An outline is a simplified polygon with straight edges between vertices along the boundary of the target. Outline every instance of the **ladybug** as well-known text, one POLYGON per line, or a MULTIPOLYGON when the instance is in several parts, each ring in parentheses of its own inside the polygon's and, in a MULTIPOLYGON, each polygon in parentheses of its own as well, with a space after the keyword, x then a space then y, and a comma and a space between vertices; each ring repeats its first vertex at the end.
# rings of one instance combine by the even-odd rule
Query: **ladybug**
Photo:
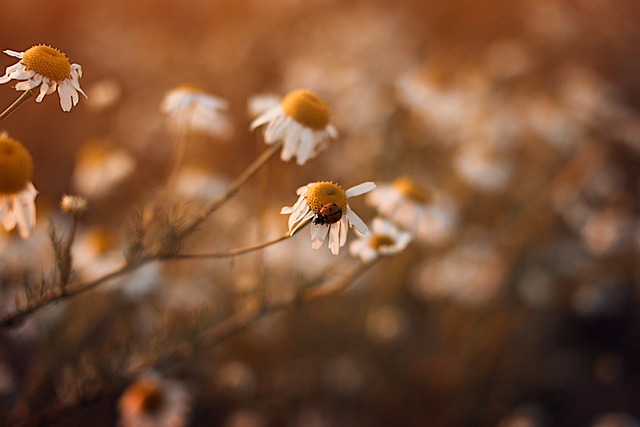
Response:
POLYGON ((341 219, 342 215, 342 208, 338 204, 334 203, 329 203, 324 205, 316 215, 312 222, 315 224, 324 225, 324 224, 328 225, 336 223, 341 219))

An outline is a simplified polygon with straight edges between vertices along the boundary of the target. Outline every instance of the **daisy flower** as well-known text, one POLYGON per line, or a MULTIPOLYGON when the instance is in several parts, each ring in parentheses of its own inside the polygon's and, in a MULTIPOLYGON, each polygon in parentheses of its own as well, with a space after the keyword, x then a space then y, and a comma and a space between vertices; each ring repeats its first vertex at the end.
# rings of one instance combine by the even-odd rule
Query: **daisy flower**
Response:
POLYGON ((364 234, 369 230, 364 222, 352 211, 347 203, 348 198, 367 193, 377 186, 371 182, 362 183, 345 191, 337 184, 325 181, 307 184, 296 191, 299 197, 295 204, 291 207, 285 207, 281 208, 281 214, 290 214, 288 222, 289 232, 291 236, 299 229, 311 221, 311 236, 313 249, 319 249, 328 235, 329 239, 328 245, 332 254, 337 255, 340 249, 346 242, 348 226, 354 226, 360 232, 364 234))
POLYGON ((134 172, 136 167, 136 162, 134 158, 129 152, 122 148, 111 147, 108 141, 98 138, 94 138, 87 141, 81 145, 78 151, 72 178, 73 185, 78 192, 92 198, 98 198, 103 196, 120 184, 134 172))
POLYGON ((187 417, 189 410, 188 395, 183 386, 178 383, 164 379, 155 373, 150 373, 138 379, 126 389, 119 402, 120 419, 123 427, 182 427, 187 425, 187 417))
POLYGON ((21 143, 3 133, 0 137, 0 220, 4 229, 8 231, 14 229, 17 225, 19 233, 22 238, 29 238, 35 226, 36 218, 35 198, 38 193, 31 181, 33 174, 33 161, 31 155, 21 143))
POLYGON ((25 91, 40 87, 36 101, 41 102, 45 95, 53 94, 57 89, 60 99, 60 103, 63 111, 68 112, 73 106, 77 105, 79 99, 78 92, 87 97, 80 87, 79 79, 82 75, 82 67, 78 64, 71 64, 64 53, 53 47, 44 45, 36 45, 23 52, 18 52, 10 50, 4 50, 5 54, 21 59, 18 63, 6 68, 5 76, 0 77, 0 85, 13 80, 21 81, 14 86, 17 91, 25 91))
POLYGON ((160 110, 167 115, 169 127, 173 130, 190 129, 216 137, 229 138, 232 132, 232 128, 228 119, 222 112, 228 109, 228 101, 208 93, 198 86, 187 84, 182 84, 167 92, 161 102, 160 110))
POLYGON ((367 195, 366 202, 377 209, 381 215, 391 220, 401 227, 410 231, 416 236, 425 241, 433 243, 440 243, 448 239, 454 231, 457 224, 457 208, 454 202, 437 194, 425 191, 409 178, 401 177, 390 183, 382 184, 373 192, 367 195))
POLYGON ((405 249, 411 240, 411 233, 407 231, 401 231, 390 221, 378 217, 373 219, 372 229, 358 240, 350 244, 350 252, 352 256, 360 257, 363 262, 370 262, 377 259, 380 256, 389 256, 400 252, 405 249))
POLYGON ((328 139, 335 139, 337 135, 336 129, 330 122, 331 111, 323 100, 313 93, 307 90, 299 89, 288 93, 280 103, 268 108, 250 124, 252 130, 267 124, 264 134, 265 142, 269 145, 281 140, 283 144, 281 155, 282 161, 289 161, 293 156, 297 157, 297 164, 302 165, 308 160, 316 156, 328 146, 328 139))

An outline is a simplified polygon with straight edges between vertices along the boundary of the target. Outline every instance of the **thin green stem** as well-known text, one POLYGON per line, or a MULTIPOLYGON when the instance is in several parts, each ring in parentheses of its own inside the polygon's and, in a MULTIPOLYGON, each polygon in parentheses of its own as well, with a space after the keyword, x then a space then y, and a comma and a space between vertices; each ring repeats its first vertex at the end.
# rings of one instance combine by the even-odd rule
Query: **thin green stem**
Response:
POLYGON ((0 114, 0 122, 1 122, 11 115, 15 111, 33 95, 34 89, 30 89, 23 92, 17 100, 15 101, 0 114))

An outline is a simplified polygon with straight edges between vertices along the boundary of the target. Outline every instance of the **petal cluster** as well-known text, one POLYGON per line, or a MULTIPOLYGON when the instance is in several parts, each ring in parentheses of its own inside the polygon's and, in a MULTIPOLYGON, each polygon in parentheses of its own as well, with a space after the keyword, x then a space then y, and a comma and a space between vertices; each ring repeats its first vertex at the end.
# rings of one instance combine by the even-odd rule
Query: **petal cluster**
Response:
POLYGON ((358 257, 364 262, 370 262, 382 256, 387 256, 395 254, 405 249, 412 239, 411 233, 407 231, 402 231, 391 222, 382 218, 377 217, 373 219, 372 229, 350 245, 350 251, 351 255, 358 257))
POLYGON ((17 63, 6 68, 4 76, 0 77, 0 85, 13 80, 19 81, 14 88, 19 91, 25 91, 39 88, 36 101, 41 102, 44 97, 53 93, 57 90, 62 110, 67 112, 79 102, 79 92, 86 97, 79 84, 79 80, 82 76, 82 67, 78 64, 70 64, 63 53, 49 46, 36 45, 24 52, 18 52, 10 50, 3 51, 8 55, 20 59, 17 63))
POLYGON ((292 207, 285 207, 281 208, 281 214, 290 214, 288 224, 290 236, 305 225, 311 222, 311 237, 313 249, 319 249, 328 238, 328 245, 332 254, 337 255, 340 248, 346 244, 348 227, 352 226, 362 233, 366 233, 369 229, 359 216, 346 204, 346 199, 372 191, 376 186, 371 182, 362 183, 345 191, 338 185, 330 182, 318 182, 305 185, 297 190, 298 199, 292 207), (342 212, 341 217, 334 222, 319 221, 317 216, 322 215, 322 207, 332 203, 338 204, 342 212), (344 200, 343 205, 335 202, 340 202, 344 200))
POLYGON ((200 132, 225 139, 229 138, 232 132, 231 124, 223 112, 228 109, 228 101, 210 94, 198 87, 193 85, 183 84, 167 92, 161 102, 160 110, 167 115, 168 123, 170 128, 177 131, 186 129, 200 132))
POLYGON ((329 121, 330 111, 324 102, 312 92, 305 90, 291 91, 280 103, 267 108, 250 124, 252 130, 265 125, 264 138, 266 143, 270 145, 278 141, 284 142, 280 158, 284 161, 288 161, 295 157, 298 165, 302 165, 328 147, 328 140, 337 138, 337 130, 329 121))

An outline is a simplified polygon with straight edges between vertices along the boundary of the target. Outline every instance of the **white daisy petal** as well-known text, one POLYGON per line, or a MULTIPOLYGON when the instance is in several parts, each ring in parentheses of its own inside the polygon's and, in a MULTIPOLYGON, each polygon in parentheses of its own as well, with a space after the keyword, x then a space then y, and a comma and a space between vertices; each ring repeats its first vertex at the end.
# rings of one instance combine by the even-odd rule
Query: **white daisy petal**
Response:
POLYGON ((15 201, 13 196, 5 196, 5 200, 6 208, 4 209, 5 213, 2 217, 2 224, 4 229, 8 231, 13 229, 16 225, 15 208, 15 201))
POLYGON ((360 195, 371 191, 376 188, 376 184, 372 182, 366 182, 350 188, 346 191, 347 198, 348 198, 360 195))
POLYGON ((340 246, 340 227, 338 223, 330 225, 329 232, 329 249, 333 255, 338 255, 340 246))
POLYGON ((334 139, 337 135, 335 127, 329 123, 325 127, 324 122, 328 121, 328 109, 319 98, 307 91, 302 90, 290 92, 280 105, 269 108, 262 114, 252 121, 250 128, 253 130, 260 126, 265 125, 264 136, 265 143, 271 144, 281 140, 283 144, 281 156, 282 161, 288 161, 295 157, 298 165, 302 165, 325 149, 328 145, 327 139, 334 139))
POLYGON ((11 50, 4 50, 3 52, 8 55, 11 56, 22 59, 24 55, 24 53, 11 50))
POLYGON ((347 216, 350 223, 361 233, 367 233, 368 229, 368 228, 362 219, 352 210, 347 205, 347 216))

